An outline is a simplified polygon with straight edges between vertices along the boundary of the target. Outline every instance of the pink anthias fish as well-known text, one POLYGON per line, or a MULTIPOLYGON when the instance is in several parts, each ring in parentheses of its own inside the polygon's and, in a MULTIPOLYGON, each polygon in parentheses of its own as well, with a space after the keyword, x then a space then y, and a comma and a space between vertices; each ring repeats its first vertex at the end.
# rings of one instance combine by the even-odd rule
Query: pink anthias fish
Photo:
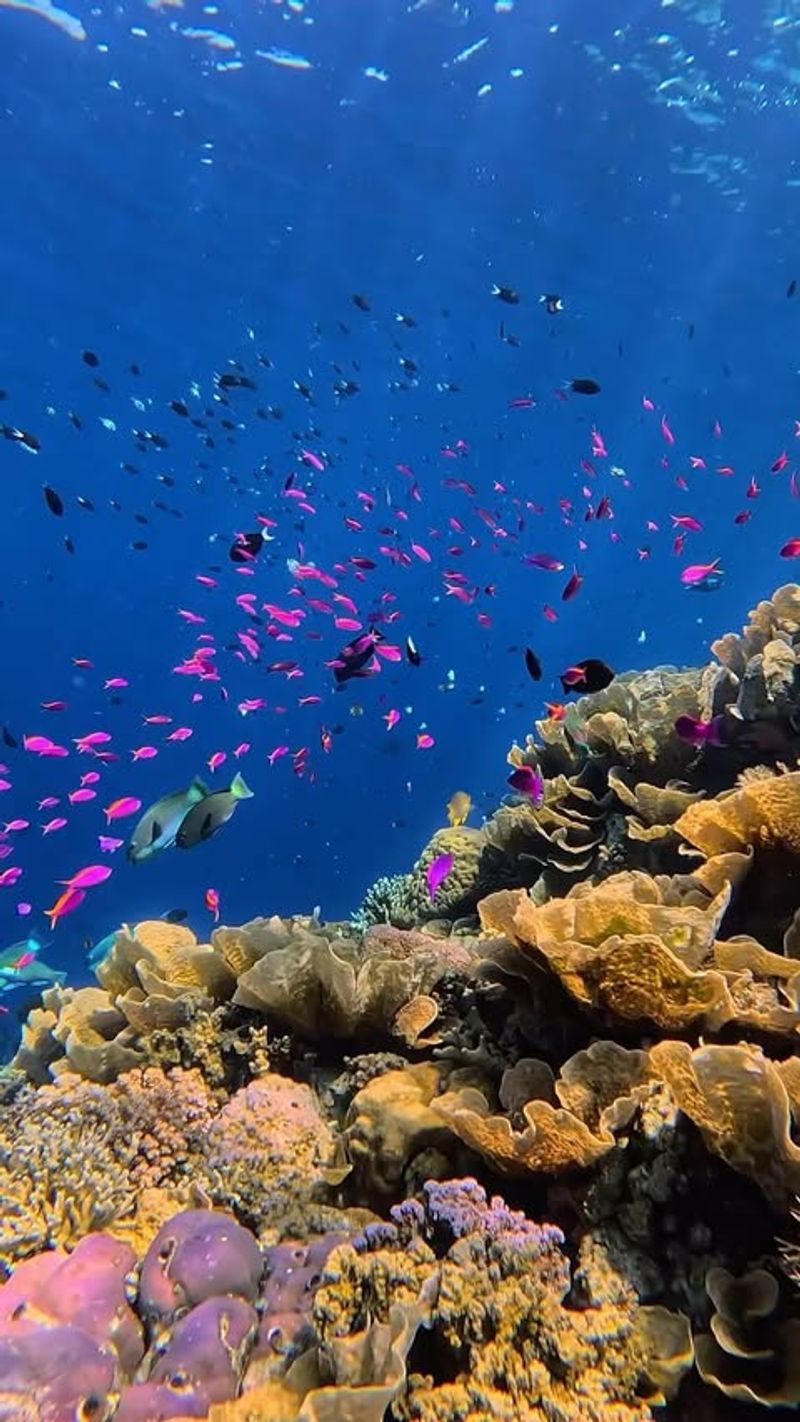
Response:
POLYGON ((66 818, 62 817, 56 817, 51 819, 41 827, 43 835, 47 835, 66 827, 68 822, 66 818))
POLYGON ((125 842, 121 839, 101 834, 98 837, 98 841, 101 852, 106 853, 112 853, 117 851, 125 842))
POLYGON ((385 714, 383 718, 389 731, 395 727, 399 722, 401 718, 401 714, 399 710, 395 708, 392 708, 385 714))
POLYGON ((514 768, 507 779, 507 783, 522 796, 530 801, 537 808, 543 803, 544 795, 544 780, 538 768, 527 765, 522 765, 514 768))
POLYGON ((707 565, 700 564, 690 565, 683 569, 680 576, 681 583, 685 586, 694 586, 702 583, 712 573, 719 571, 721 559, 717 558, 707 565))
POLYGON ((80 870, 69 879, 58 882, 74 891, 88 889, 106 881, 112 874, 111 867, 100 865, 90 865, 80 870))
POLYGON ((44 911, 46 915, 50 920, 51 931, 60 918, 74 911, 84 902, 86 895, 85 891, 81 889, 66 888, 56 901, 52 908, 44 911))
POLYGON ((679 738, 699 748, 704 745, 723 746, 725 742, 723 733, 724 719, 722 715, 715 716, 710 720, 704 720, 684 713, 678 717, 674 723, 674 729, 679 738))
POLYGON ((89 787, 83 787, 69 793, 67 797, 71 805, 72 804, 88 803, 96 798, 97 792, 89 787))
POLYGON ((136 797, 126 796, 115 799, 104 811, 109 825, 112 821, 130 816, 140 810, 142 802, 136 797))
POLYGON ((14 886, 22 876, 23 872, 22 868, 18 866, 11 866, 0 873, 0 887, 14 886))
POLYGON ((554 556, 546 553, 537 553, 524 556, 523 561, 528 564, 547 571, 562 572, 565 566, 563 562, 554 556))
POLYGON ((429 864, 426 871, 426 881, 431 901, 435 900, 437 892, 452 870, 454 862, 454 857, 452 853, 443 853, 436 856, 429 864))
POLYGON ((131 752, 133 761, 136 762, 143 760, 152 759, 158 755, 158 748, 149 745, 145 745, 136 748, 131 752))
POLYGON ((92 751, 98 746, 108 744, 112 738, 109 733, 102 731, 95 731, 74 739, 73 743, 78 749, 79 753, 87 753, 92 751))
POLYGON ((39 756, 65 757, 69 755, 68 749, 54 743, 50 738, 39 735, 23 736, 23 749, 41 755, 39 756))
POLYGON ((435 739, 429 732, 418 732, 416 739, 416 744, 417 748, 422 750, 432 748, 435 744, 435 739))

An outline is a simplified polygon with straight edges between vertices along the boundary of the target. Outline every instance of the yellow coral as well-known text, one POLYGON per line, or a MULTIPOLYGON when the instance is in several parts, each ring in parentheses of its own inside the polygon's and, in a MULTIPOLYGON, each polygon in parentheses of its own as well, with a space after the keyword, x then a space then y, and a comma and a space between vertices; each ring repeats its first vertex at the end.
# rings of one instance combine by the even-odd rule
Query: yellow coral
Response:
POLYGON ((707 855, 746 850, 750 846, 779 846, 800 855, 800 771, 755 781, 714 799, 689 806, 674 827, 690 844, 707 855))
POLYGON ((431 1063, 422 1063, 376 1077, 357 1093, 349 1109, 344 1136, 346 1149, 360 1179, 380 1194, 394 1196, 402 1185, 406 1172, 416 1156, 447 1144, 448 1131, 438 1112, 431 1106, 439 1085, 440 1070, 431 1063))
POLYGON ((753 1178, 769 1196, 779 1201, 800 1191, 800 1150, 791 1136, 791 1098, 780 1067, 768 1060, 758 1047, 745 1043, 734 1046, 711 1045, 695 1048, 684 1042, 664 1041, 650 1049, 651 1070, 668 1084, 681 1110, 697 1125, 708 1148, 740 1172, 753 1178))

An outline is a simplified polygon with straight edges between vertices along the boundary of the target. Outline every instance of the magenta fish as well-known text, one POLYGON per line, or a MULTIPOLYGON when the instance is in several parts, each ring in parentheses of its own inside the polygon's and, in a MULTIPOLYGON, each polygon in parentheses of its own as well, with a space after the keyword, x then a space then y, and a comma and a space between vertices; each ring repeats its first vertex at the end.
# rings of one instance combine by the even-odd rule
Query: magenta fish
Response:
POLYGON ((443 853, 436 856, 427 867, 426 880, 431 900, 434 900, 439 889, 452 870, 454 862, 454 856, 450 853, 443 853))
POLYGON ((564 563, 554 556, 546 553, 525 554, 523 561, 528 564, 547 571, 552 571, 559 572, 564 570, 564 563))
POLYGON ((100 865, 90 865, 80 870, 68 880, 58 882, 75 891, 88 889, 106 881, 110 876, 112 871, 109 867, 100 865))
POLYGON ((721 746, 724 744, 723 727, 724 719, 722 715, 718 715, 709 720, 693 717, 687 714, 683 714, 678 717, 674 723, 674 730, 680 738, 696 747, 707 745, 721 746))
POLYGON ((544 780, 538 768, 525 765, 515 767, 507 779, 507 783, 522 796, 530 801, 536 809, 543 803, 544 795, 544 780))

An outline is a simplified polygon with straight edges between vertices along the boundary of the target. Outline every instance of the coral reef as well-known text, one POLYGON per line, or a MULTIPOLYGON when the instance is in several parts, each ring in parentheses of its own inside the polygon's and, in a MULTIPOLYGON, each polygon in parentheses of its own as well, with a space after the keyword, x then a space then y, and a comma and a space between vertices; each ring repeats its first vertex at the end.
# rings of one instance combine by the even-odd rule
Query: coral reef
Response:
POLYGON ((434 1419, 458 1416, 467 1422, 485 1417, 576 1420, 637 1419, 641 1422, 653 1415, 637 1389, 648 1364, 635 1295, 612 1269, 597 1246, 582 1248, 573 1279, 559 1229, 535 1224, 496 1197, 490 1201, 474 1179, 425 1185, 421 1199, 392 1208, 389 1223, 373 1226, 331 1253, 314 1301, 313 1318, 324 1342, 349 1334, 370 1318, 386 1319, 391 1304, 430 1299, 425 1372, 411 1371, 407 1392, 392 1408, 396 1418, 434 1419), (572 1288, 573 1302, 564 1302, 572 1288))
POLYGON ((508 753, 511 764, 537 766, 545 783, 540 805, 509 796, 481 826, 438 829, 408 873, 377 881, 349 924, 273 916, 215 929, 205 944, 183 925, 147 921, 119 930, 90 987, 52 984, 29 1014, 14 1061, 0 1084, 0 1420, 136 1422, 202 1417, 212 1422, 486 1422, 647 1422, 729 1422, 800 1406, 797 1210, 800 1187, 800 588, 790 584, 756 607, 743 632, 718 638, 707 667, 629 672, 542 722, 508 753), (678 716, 720 717, 718 743, 693 744, 675 731, 678 716), (444 852, 454 864, 432 901, 426 870, 444 852))

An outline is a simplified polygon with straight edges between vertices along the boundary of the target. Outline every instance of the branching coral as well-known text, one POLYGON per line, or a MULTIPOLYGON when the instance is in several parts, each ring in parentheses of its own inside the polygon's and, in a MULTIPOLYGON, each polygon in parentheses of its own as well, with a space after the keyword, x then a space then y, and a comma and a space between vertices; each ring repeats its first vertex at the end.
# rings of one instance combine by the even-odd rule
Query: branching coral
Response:
POLYGON ((3 1224, 0 1234, 0 1259, 11 1261, 46 1245, 70 1244, 87 1232, 119 1222, 136 1237, 135 1219, 138 1202, 151 1203, 149 1191, 166 1191, 174 1208, 198 1192, 266 1225, 288 1218, 289 1204, 302 1214, 313 1198, 324 1196, 329 1180, 340 1179, 345 1171, 327 1168, 333 1157, 333 1137, 309 1088, 273 1074, 246 1086, 220 1109, 198 1073, 150 1068, 125 1075, 107 1089, 66 1076, 57 1086, 24 1089, 0 1119, 0 1202, 3 1224))
POLYGON ((425 1186, 422 1204, 413 1201, 391 1210, 391 1223, 368 1228, 352 1245, 343 1245, 330 1255, 314 1305, 314 1320, 325 1342, 346 1336, 370 1318, 386 1319, 391 1301, 411 1303, 427 1295, 430 1301, 424 1372, 416 1371, 412 1351, 408 1389, 394 1401, 393 1416, 426 1422, 456 1416, 470 1422, 490 1416, 511 1421, 522 1416, 537 1422, 643 1422, 652 1415, 637 1395, 637 1383, 645 1363, 635 1297, 597 1248, 585 1247, 572 1280, 560 1230, 530 1221, 497 1198, 490 1201, 473 1179, 425 1186), (572 1284, 572 1302, 564 1302, 572 1284))
POLYGON ((58 1085, 23 1090, 0 1117, 0 1260, 12 1261, 45 1246, 72 1244, 83 1235, 134 1213, 138 1194, 149 1189, 169 1187, 176 1205, 202 1170, 204 1133, 212 1117, 213 1103, 198 1075, 178 1072, 167 1078, 157 1069, 131 1073, 109 1089, 64 1076, 58 1085))

